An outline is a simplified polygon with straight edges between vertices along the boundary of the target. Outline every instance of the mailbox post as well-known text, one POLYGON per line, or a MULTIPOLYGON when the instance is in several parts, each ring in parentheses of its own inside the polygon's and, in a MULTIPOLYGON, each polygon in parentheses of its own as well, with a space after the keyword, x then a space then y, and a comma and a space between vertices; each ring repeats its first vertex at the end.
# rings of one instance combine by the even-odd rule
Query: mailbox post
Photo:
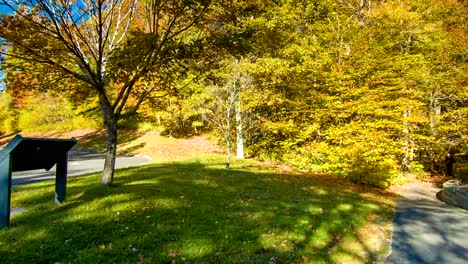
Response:
POLYGON ((67 139, 28 138, 16 135, 5 148, 0 151, 0 228, 9 226, 10 220, 11 194, 12 172, 40 169, 50 170, 56 164, 55 204, 60 204, 65 200, 66 194, 67 172, 68 151, 78 142, 75 138, 67 139))
POLYGON ((10 212, 11 182, 11 161, 9 155, 0 160, 0 228, 5 227, 9 225, 10 212))

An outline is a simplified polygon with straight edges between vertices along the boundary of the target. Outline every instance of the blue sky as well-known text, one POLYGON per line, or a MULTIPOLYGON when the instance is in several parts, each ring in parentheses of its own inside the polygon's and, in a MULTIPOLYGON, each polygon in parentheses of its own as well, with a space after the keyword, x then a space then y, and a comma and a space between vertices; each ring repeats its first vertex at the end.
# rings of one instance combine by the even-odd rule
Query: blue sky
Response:
POLYGON ((6 6, 2 4, 0 4, 0 14, 7 13, 11 13, 11 9, 6 6))
POLYGON ((3 73, 4 72, 0 71, 0 91, 1 93, 4 89, 3 77, 3 73))
MULTIPOLYGON (((10 9, 7 7, 3 5, 0 5, 0 14, 9 13, 11 13, 11 9, 10 9)), ((4 72, 0 71, 0 92, 3 91, 4 87, 3 80, 3 73, 4 72)))
POLYGON ((0 71, 0 92, 3 92, 5 88, 5 86, 3 82, 3 75, 4 75, 2 71, 0 71))

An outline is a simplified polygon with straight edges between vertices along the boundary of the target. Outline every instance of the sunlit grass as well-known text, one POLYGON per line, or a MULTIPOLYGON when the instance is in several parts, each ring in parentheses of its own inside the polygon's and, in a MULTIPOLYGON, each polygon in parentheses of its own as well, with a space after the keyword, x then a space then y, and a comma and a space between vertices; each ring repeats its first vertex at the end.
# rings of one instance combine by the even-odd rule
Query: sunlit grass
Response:
MULTIPOLYGON (((158 161, 171 162, 177 160, 183 160, 189 158, 194 158, 202 154, 218 149, 202 136, 197 136, 189 138, 175 138, 167 136, 162 136, 159 131, 125 130, 120 130, 118 138, 118 146, 117 150, 119 154, 140 154, 149 156, 158 161)), ((105 131, 101 130, 91 131, 78 137, 78 147, 81 148, 104 151, 106 147, 106 140, 105 131)))
POLYGON ((169 263, 266 263, 363 263, 373 261, 386 250, 385 243, 388 236, 387 228, 393 215, 394 198, 334 180, 324 176, 308 175, 297 172, 284 173, 254 161, 237 161, 231 170, 224 169, 224 156, 210 155, 180 162, 151 164, 117 171, 114 187, 100 187, 98 174, 70 179, 67 191, 67 201, 61 206, 53 206, 53 182, 45 182, 16 188, 12 196, 12 207, 25 207, 26 211, 12 217, 12 227, 0 231, 0 260, 5 263, 169 263), (378 232, 366 232, 375 227, 385 230, 378 232))

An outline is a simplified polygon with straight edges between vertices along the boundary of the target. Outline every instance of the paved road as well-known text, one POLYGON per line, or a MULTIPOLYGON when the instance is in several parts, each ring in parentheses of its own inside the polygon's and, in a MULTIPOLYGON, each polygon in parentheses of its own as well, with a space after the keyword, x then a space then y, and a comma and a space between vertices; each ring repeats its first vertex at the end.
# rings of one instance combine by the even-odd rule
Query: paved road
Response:
MULTIPOLYGON (((83 150, 78 150, 72 149, 69 153, 68 172, 68 176, 71 177, 102 171, 104 163, 104 154, 95 151, 83 150)), ((49 171, 41 170, 36 170, 20 172, 14 172, 12 176, 12 186, 22 185, 55 178, 55 167, 49 171)), ((139 165, 150 161, 151 157, 131 156, 125 157, 119 156, 116 160, 116 168, 122 168, 139 165)))
POLYGON ((463 264, 468 263, 468 210, 463 209, 448 205, 440 201, 436 197, 436 193, 440 190, 427 186, 415 186, 409 186, 407 193, 399 199, 397 206, 397 210, 393 225, 392 250, 390 255, 387 259, 386 263, 397 264, 442 264, 446 263, 451 264, 463 264))

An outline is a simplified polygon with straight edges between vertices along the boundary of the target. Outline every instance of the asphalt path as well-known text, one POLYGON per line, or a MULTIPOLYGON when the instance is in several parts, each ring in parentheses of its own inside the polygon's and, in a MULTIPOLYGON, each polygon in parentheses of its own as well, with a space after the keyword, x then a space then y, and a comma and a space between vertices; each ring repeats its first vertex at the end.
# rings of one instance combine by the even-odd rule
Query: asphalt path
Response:
MULTIPOLYGON (((68 177, 74 177, 86 174, 98 172, 102 171, 104 164, 104 154, 90 150, 81 150, 73 149, 69 152, 68 171, 68 177)), ((55 179, 55 165, 50 171, 42 170, 34 170, 19 172, 12 172, 12 185, 15 186, 27 184, 51 179, 55 179)), ((140 165, 149 162, 151 158, 144 156, 117 156, 115 168, 123 168, 140 165)))
POLYGON ((397 209, 393 224, 393 230, 391 254, 387 259, 386 263, 397 264, 404 264, 408 263, 415 264, 463 264, 468 263, 468 210, 448 205, 440 201, 435 197, 439 189, 427 186, 421 186, 415 185, 408 188, 406 192, 397 202, 397 209))

